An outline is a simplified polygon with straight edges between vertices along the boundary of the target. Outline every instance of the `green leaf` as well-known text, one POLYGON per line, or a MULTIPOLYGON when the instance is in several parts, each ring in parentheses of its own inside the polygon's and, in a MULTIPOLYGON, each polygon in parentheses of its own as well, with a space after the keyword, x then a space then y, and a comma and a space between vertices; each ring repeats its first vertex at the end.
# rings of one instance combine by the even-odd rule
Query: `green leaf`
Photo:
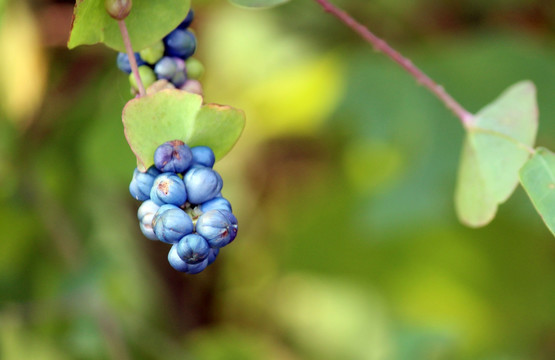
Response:
POLYGON ((538 148, 533 157, 524 165, 520 171, 520 181, 527 193, 536 209, 551 232, 555 235, 555 154, 544 148, 538 148))
POLYGON ((289 1, 290 0, 229 0, 231 3, 242 7, 259 8, 266 8, 275 6, 283 4, 289 1))
POLYGON ((499 98, 476 114, 471 125, 467 127, 467 135, 464 142, 455 194, 455 203, 457 214, 461 222, 469 226, 476 227, 486 225, 494 218, 498 205, 507 200, 513 192, 519 182, 518 173, 522 166, 528 159, 536 137, 538 120, 538 113, 536 99, 536 92, 533 83, 525 81, 514 85, 504 92, 499 98))
POLYGON ((202 97, 196 94, 174 89, 169 89, 129 101, 125 107, 122 115, 125 135, 130 146, 137 158, 138 168, 143 171, 153 164, 153 157, 155 149, 164 142, 177 139, 183 141, 190 146, 206 145, 212 148, 218 161, 233 147, 240 136, 245 124, 245 117, 242 111, 231 107, 213 104, 202 105, 202 97))
MULTIPOLYGON (((138 51, 149 46, 158 41, 178 26, 188 13, 190 6, 190 0, 134 0, 132 9, 129 15, 125 20, 131 40, 134 51, 138 51)), ((104 0, 78 0, 75 5, 72 29, 68 43, 68 48, 72 49, 80 45, 88 45, 102 42, 107 46, 121 52, 125 50, 117 21, 109 16, 104 7, 104 0)))

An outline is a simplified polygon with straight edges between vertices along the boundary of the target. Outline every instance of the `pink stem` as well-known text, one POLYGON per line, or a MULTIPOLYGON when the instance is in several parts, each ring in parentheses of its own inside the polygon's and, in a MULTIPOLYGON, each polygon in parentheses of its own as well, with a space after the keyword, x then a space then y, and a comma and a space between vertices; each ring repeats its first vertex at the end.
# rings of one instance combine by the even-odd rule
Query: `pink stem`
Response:
POLYGON ((131 42, 126 25, 124 20, 118 20, 118 23, 123 40, 129 60, 132 72, 136 81, 137 85, 139 89, 139 96, 143 96, 146 95, 146 91, 140 77, 137 64, 134 53, 132 47, 131 42))
POLYGON ((446 92, 444 88, 436 83, 422 71, 412 63, 412 61, 404 57, 384 41, 375 35, 363 25, 352 18, 349 14, 333 5, 327 0, 314 0, 322 6, 325 11, 330 13, 336 17, 342 22, 353 30, 374 47, 376 51, 381 51, 411 74, 417 81, 429 90, 453 112, 461 121, 464 127, 470 126, 473 120, 473 115, 466 110, 453 98, 446 92))

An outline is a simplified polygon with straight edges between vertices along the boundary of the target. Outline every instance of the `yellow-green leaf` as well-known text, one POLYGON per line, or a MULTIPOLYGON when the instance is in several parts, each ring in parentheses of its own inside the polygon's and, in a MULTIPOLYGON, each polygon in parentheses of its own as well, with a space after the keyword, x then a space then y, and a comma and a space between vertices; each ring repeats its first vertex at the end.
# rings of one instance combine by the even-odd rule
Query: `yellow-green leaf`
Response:
POLYGON ((480 111, 474 118, 472 124, 468 127, 460 164, 455 197, 455 205, 459 220, 469 226, 476 227, 486 225, 494 218, 498 206, 509 198, 518 184, 518 173, 522 166, 528 159, 530 155, 530 149, 534 144, 537 131, 538 115, 535 87, 531 82, 525 81, 514 85, 504 92, 500 97, 480 111))
POLYGON ((520 181, 527 193, 536 209, 551 232, 555 235, 555 154, 544 148, 538 148, 533 157, 524 165, 520 171, 520 181))
POLYGON ((244 113, 240 110, 227 106, 212 104, 202 105, 202 97, 196 94, 174 89, 169 89, 128 101, 122 113, 125 134, 128 142, 137 159, 139 169, 144 170, 153 164, 153 157, 155 149, 164 142, 178 139, 191 146, 205 145, 211 147, 215 154, 218 161, 234 146, 244 128, 245 120, 244 113))
MULTIPOLYGON (((162 38, 178 26, 188 13, 190 6, 190 0, 134 0, 130 14, 125 20, 131 40, 134 51, 138 51, 151 45, 162 38)), ((102 42, 107 46, 121 52, 125 50, 117 21, 109 16, 104 7, 104 0, 78 0, 75 5, 73 23, 68 45, 70 49, 80 45, 88 45, 102 42)))

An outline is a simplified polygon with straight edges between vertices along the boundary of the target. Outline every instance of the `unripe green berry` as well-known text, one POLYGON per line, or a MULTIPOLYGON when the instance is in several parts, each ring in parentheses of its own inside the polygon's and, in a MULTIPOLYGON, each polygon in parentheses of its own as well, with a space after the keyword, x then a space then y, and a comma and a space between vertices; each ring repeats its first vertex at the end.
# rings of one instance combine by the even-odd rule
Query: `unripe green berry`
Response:
POLYGON ((187 78, 197 80, 201 78, 204 73, 204 67, 202 63, 198 60, 194 58, 189 58, 185 61, 185 65, 187 70, 187 78))
POLYGON ((150 64, 154 64, 163 57, 165 48, 164 45, 163 41, 159 41, 151 46, 140 51, 140 56, 145 62, 150 64))
POLYGON ((109 15, 113 18, 117 20, 122 20, 126 18, 129 14, 131 10, 132 6, 132 0, 105 0, 105 8, 109 15))
MULTIPOLYGON (((156 76, 154 72, 149 66, 145 65, 138 67, 139 74, 144 87, 146 88, 153 84, 156 80, 156 76)), ((138 91, 138 86, 137 84, 133 73, 132 72, 129 76, 129 78, 130 84, 133 90, 138 91)))

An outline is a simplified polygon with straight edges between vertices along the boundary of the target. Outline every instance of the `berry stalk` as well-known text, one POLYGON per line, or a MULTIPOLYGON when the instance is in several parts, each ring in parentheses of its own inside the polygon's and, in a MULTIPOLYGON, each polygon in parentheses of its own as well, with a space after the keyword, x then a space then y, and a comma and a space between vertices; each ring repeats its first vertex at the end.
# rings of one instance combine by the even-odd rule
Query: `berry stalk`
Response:
POLYGON ((330 13, 358 34, 365 40, 373 46, 376 51, 382 52, 412 75, 418 82, 430 91, 450 110, 459 118, 464 127, 469 127, 473 121, 473 115, 461 106, 452 96, 448 94, 444 88, 436 83, 420 69, 414 65, 410 59, 406 58, 388 44, 382 39, 373 34, 369 29, 357 21, 344 11, 336 7, 327 0, 315 0, 325 11, 330 13))
POLYGON ((146 96, 146 91, 141 79, 140 76, 137 63, 135 57, 132 47, 131 42, 126 25, 124 20, 118 20, 118 23, 123 40, 129 60, 130 66, 138 88, 139 90, 139 96, 146 96))

